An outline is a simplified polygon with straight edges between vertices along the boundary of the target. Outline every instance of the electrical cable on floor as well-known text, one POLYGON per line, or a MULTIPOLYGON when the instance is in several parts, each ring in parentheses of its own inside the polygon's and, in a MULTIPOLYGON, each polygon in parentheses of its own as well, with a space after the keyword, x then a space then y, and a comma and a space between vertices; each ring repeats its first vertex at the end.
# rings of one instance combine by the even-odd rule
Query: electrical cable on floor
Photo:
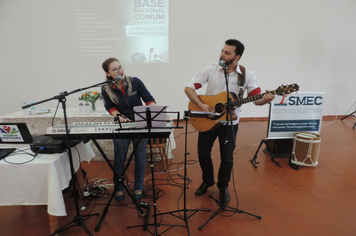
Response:
POLYGON ((109 183, 109 180, 104 179, 94 178, 90 180, 87 180, 84 176, 86 176, 86 174, 84 175, 83 173, 83 178, 84 177, 86 181, 84 195, 84 203, 82 207, 80 208, 82 211, 86 210, 89 204, 93 204, 92 209, 91 207, 90 213, 91 213, 97 204, 97 200, 101 197, 107 197, 110 193, 109 189, 112 187, 109 183), (92 203, 92 200, 94 200, 94 203, 92 203))
POLYGON ((322 126, 327 126, 333 124, 335 121, 336 123, 336 121, 338 117, 338 116, 339 115, 335 116, 335 119, 327 124, 322 124, 322 126))
MULTIPOLYGON (((114 188, 113 183, 109 184, 110 181, 97 178, 93 178, 90 181, 86 180, 86 188, 89 195, 83 207, 84 210, 88 204, 90 204, 93 199, 95 200, 92 211, 95 205, 103 205, 96 203, 97 199, 102 196, 105 197, 109 194, 111 194, 109 190, 114 188)), ((168 166, 171 167, 174 165, 178 166, 174 169, 170 169, 166 172, 158 172, 154 171, 154 175, 168 174, 166 179, 155 178, 155 181, 165 181, 171 186, 175 186, 181 188, 182 191, 177 201, 177 206, 179 210, 179 201, 183 195, 183 190, 184 183, 182 183, 178 180, 184 180, 184 175, 180 174, 179 171, 184 170, 184 162, 174 163, 172 159, 168 166), (172 172, 177 172, 173 175, 172 172)), ((149 182, 153 180, 148 178, 151 178, 151 174, 144 179, 145 182, 144 187, 142 194, 143 198, 151 199, 148 204, 150 204, 153 200, 153 194, 152 183, 149 182)), ((155 194, 158 198, 156 200, 164 196, 165 192, 160 188, 158 186, 168 185, 167 184, 155 183, 155 194)), ((197 160, 188 160, 186 168, 193 167, 199 164, 197 160)), ((134 183, 127 178, 127 174, 125 174, 125 180, 128 187, 133 186, 134 183)), ((250 146, 237 148, 234 152, 235 153, 242 149, 254 147, 260 143, 255 144, 250 146)), ((130 202, 125 204, 119 204, 119 206, 125 206, 131 208, 135 208, 135 206, 131 206, 134 202, 130 202)), ((193 182, 187 175, 186 182, 186 187, 193 182)), ((237 206, 239 205, 236 190, 234 184, 234 188, 235 196, 237 200, 237 206)), ((154 169, 156 170, 158 163, 154 164, 154 169)), ((96 177, 102 165, 101 165, 95 175, 96 177)), ((211 158, 213 159, 221 155, 216 155, 211 158)), ((129 173, 130 166, 127 171, 129 173)), ((138 217, 142 217, 139 213, 138 217)), ((237 213, 235 211, 232 215, 237 213)), ((232 182, 234 183, 234 177, 232 182)), ((197 132, 195 131, 190 133, 197 132)), ((159 212, 159 209, 156 210, 159 212)))
MULTIPOLYGON (((179 202, 182 196, 183 196, 183 189, 184 183, 180 183, 176 180, 183 179, 185 179, 183 175, 179 174, 179 170, 183 170, 185 166, 181 167, 179 166, 184 164, 184 162, 175 163, 171 162, 170 166, 175 165, 177 165, 177 168, 169 170, 166 172, 158 172, 154 171, 154 175, 168 174, 167 178, 165 179, 155 178, 155 181, 167 181, 170 186, 174 186, 179 187, 182 189, 182 191, 177 201, 178 208, 179 210, 179 202), (170 174, 173 172, 178 172, 175 174, 170 174), (180 178, 176 178, 177 175, 180 178)), ((145 187, 143 191, 143 196, 146 198, 151 198, 150 202, 153 201, 153 193, 152 184, 149 182, 153 180, 148 178, 152 177, 150 173, 144 180, 145 181, 146 181, 145 187)), ((157 198, 156 200, 164 196, 164 191, 158 187, 156 186, 159 186, 168 185, 166 184, 155 183, 155 191, 157 198)), ((242 149, 252 148, 253 147, 258 145, 260 143, 257 143, 252 145, 244 147, 240 147, 235 150, 234 154, 242 149)), ((186 163, 190 162, 192 164, 188 164, 186 168, 195 166, 199 164, 198 161, 192 160, 190 160, 186 163)), ((186 182, 187 180, 187 186, 194 181, 190 180, 187 176, 186 182)), ((237 207, 238 205, 238 199, 235 187, 235 184, 234 187, 235 196, 237 200, 237 207)), ((220 156, 221 155, 216 155, 211 158, 213 159, 220 156)), ((157 167, 157 163, 154 167, 156 169, 157 167)), ((236 212, 231 215, 238 213, 236 212)))

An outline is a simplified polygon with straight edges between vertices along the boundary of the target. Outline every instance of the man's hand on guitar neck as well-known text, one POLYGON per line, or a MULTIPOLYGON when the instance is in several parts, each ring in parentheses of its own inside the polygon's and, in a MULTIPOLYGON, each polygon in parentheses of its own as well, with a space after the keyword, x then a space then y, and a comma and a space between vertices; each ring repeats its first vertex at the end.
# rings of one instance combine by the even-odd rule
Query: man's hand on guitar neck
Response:
POLYGON ((269 103, 274 100, 275 96, 274 94, 270 93, 269 89, 268 91, 267 89, 266 92, 264 96, 262 97, 263 98, 255 101, 255 105, 264 105, 268 103, 269 103))

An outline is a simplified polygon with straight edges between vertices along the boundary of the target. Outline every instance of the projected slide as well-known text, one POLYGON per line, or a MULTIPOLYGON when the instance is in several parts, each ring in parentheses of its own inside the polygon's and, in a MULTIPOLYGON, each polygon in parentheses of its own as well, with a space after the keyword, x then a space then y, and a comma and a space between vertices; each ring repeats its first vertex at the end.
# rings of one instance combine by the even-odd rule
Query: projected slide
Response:
POLYGON ((86 4, 86 1, 79 1, 74 5, 74 9, 76 22, 76 30, 78 41, 80 56, 87 57, 100 56, 112 57, 117 57, 124 63, 169 63, 169 0, 115 0, 108 4, 108 1, 102 2, 95 2, 95 4, 86 4))

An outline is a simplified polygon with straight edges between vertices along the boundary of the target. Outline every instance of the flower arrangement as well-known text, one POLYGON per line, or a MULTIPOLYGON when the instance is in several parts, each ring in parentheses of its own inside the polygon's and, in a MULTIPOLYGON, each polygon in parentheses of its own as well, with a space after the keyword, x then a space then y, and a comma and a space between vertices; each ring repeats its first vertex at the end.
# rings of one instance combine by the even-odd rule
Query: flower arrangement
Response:
POLYGON ((95 102, 100 99, 100 100, 104 99, 102 98, 102 94, 96 91, 87 91, 78 98, 80 100, 84 100, 86 102, 93 102, 91 103, 95 102))
POLYGON ((96 109, 96 104, 95 106, 96 101, 100 99, 101 100, 103 99, 102 94, 96 91, 87 91, 78 98, 80 100, 82 100, 86 102, 90 102, 91 103, 91 107, 92 111, 95 111, 96 109))

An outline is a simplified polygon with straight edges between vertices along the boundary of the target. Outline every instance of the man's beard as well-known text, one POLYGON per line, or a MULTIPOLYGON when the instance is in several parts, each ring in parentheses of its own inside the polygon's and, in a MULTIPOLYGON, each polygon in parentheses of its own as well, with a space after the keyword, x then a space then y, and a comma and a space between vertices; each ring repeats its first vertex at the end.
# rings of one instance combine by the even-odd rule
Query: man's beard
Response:
MULTIPOLYGON (((233 63, 234 59, 230 59, 232 60, 226 61, 224 60, 225 61, 226 65, 227 66, 233 63)), ((223 59, 220 58, 220 60, 223 60, 223 59)))

